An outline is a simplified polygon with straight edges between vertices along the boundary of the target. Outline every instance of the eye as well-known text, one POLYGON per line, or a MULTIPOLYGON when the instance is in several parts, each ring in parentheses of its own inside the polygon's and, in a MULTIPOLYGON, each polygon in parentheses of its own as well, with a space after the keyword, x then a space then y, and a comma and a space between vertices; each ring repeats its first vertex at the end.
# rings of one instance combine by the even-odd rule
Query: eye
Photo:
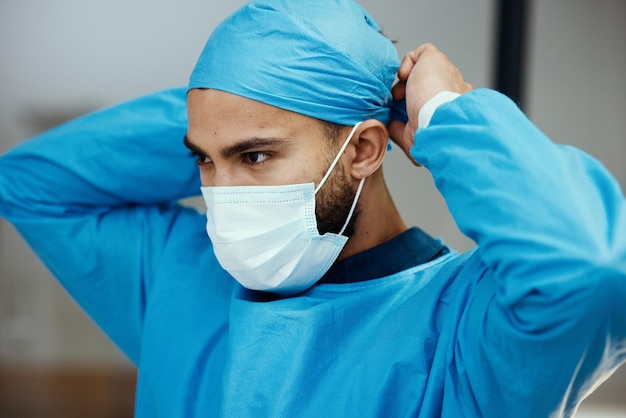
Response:
POLYGON ((212 161, 209 157, 201 153, 194 151, 190 151, 189 156, 194 159, 196 160, 196 164, 200 166, 203 165, 211 163, 212 161))
POLYGON ((243 155, 244 159, 244 162, 250 164, 259 164, 264 162, 271 157, 270 156, 269 154, 264 152, 248 152, 243 155))

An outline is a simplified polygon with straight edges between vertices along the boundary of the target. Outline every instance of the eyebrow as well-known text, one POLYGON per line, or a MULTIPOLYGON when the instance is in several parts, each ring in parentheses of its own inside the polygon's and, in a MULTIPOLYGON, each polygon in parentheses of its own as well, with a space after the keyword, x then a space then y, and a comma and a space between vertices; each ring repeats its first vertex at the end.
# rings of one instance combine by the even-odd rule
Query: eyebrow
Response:
MULTIPOLYGON (((233 156, 247 152, 251 150, 266 147, 275 147, 283 145, 289 142, 289 140, 285 138, 275 137, 251 137, 253 138, 248 138, 230 146, 220 150, 220 155, 225 159, 233 158, 233 156)), ((185 146, 193 152, 206 156, 206 152, 196 145, 192 143, 186 134, 183 141, 185 146)))
POLYGON ((205 152, 200 148, 191 142, 186 134, 185 135, 183 141, 183 143, 187 149, 188 148, 191 152, 201 155, 205 155, 205 152))

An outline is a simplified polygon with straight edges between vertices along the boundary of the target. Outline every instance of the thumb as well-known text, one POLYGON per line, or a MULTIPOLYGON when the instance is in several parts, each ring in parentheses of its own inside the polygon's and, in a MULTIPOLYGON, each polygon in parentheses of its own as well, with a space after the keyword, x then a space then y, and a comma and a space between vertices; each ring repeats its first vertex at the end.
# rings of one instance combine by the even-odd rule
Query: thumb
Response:
POLYGON ((412 163, 416 166, 422 166, 417 163, 411 155, 410 151, 413 146, 414 142, 414 131, 409 125, 397 120, 392 120, 388 126, 390 136, 394 143, 398 145, 403 151, 412 163))
POLYGON ((404 135, 404 131, 406 124, 398 120, 392 120, 388 126, 390 136, 394 143, 403 148, 403 143, 402 145, 404 135))

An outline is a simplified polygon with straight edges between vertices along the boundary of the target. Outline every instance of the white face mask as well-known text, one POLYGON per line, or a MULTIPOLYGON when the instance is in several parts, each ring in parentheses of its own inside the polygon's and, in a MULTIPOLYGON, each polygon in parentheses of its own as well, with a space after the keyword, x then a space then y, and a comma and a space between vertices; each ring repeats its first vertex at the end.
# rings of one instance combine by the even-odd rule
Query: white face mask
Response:
POLYGON ((207 207, 207 232, 212 242, 215 255, 223 268, 227 271, 243 286, 249 289, 267 291, 282 294, 293 294, 303 291, 319 280, 332 265, 349 239, 342 235, 352 216, 362 189, 364 178, 360 182, 349 213, 341 231, 319 235, 315 213, 315 196, 331 173, 360 123, 355 125, 327 172, 315 190, 313 183, 276 186, 201 187, 201 191, 207 207))

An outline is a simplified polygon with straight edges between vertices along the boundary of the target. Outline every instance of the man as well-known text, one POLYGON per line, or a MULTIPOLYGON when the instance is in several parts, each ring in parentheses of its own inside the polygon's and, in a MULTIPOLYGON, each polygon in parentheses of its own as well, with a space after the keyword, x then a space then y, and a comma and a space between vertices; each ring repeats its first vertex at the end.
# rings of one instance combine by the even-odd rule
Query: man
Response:
POLYGON ((518 416, 523 417, 572 416, 581 400, 624 361, 626 340, 626 202, 617 183, 601 165, 576 149, 554 145, 538 131, 508 99, 491 90, 472 90, 456 68, 432 44, 418 47, 398 63, 391 43, 382 36, 371 17, 352 1, 297 2, 266 0, 244 6, 218 27, 209 40, 192 75, 189 88, 158 93, 81 118, 23 144, 0 159, 0 214, 12 221, 65 287, 138 367, 136 416, 518 416), (387 192, 380 169, 389 135, 412 160, 430 170, 461 230, 480 245, 477 249, 461 256, 416 228, 407 229, 387 192), (177 205, 178 199, 199 193, 197 175, 180 144, 182 137, 198 164, 207 217, 177 205), (403 98, 408 120, 391 120, 403 98), (391 89, 396 70, 399 82, 391 89))

